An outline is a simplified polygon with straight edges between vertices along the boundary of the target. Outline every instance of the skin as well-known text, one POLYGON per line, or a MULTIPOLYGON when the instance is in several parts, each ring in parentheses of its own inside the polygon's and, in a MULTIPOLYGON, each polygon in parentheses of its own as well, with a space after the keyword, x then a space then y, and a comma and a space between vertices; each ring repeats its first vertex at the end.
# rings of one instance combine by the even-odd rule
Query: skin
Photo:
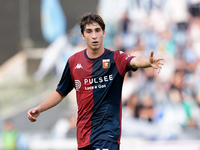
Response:
MULTIPOLYGON (((105 31, 101 29, 100 25, 97 23, 93 23, 91 24, 87 24, 86 26, 83 34, 81 34, 82 37, 85 41, 87 45, 87 50, 86 52, 88 57, 93 59, 98 57, 102 55, 103 54, 105 50, 103 46, 103 40, 105 36, 105 31)), ((31 109, 27 112, 28 118, 31 122, 35 122, 40 114, 40 113, 49 109, 55 106, 59 103, 61 102, 64 97, 65 96, 60 95, 55 89, 55 91, 50 94, 50 95, 46 100, 36 107, 31 109)), ((138 56, 132 59, 130 63, 131 67, 134 68, 142 68, 153 67, 154 69, 158 69, 158 73, 159 73, 162 65, 163 65, 162 61, 163 59, 158 58, 154 58, 154 53, 152 50, 151 53, 149 57, 143 56, 138 56)))
POLYGON ((132 68, 144 68, 153 67, 154 69, 158 69, 158 74, 162 68, 163 62, 162 64, 163 58, 155 58, 154 55, 154 51, 151 51, 151 52, 149 57, 143 56, 135 57, 135 58, 131 60, 130 64, 132 68))
POLYGON ((105 36, 105 31, 103 31, 98 23, 94 23, 90 24, 87 24, 86 26, 83 34, 81 34, 82 37, 85 41, 87 45, 87 54, 89 58, 96 58, 102 55, 104 52, 105 51, 103 45, 103 39, 105 36))
POLYGON ((40 114, 41 113, 44 111, 45 111, 53 107, 59 103, 61 102, 64 97, 61 95, 55 90, 55 91, 50 94, 50 95, 46 100, 36 107, 31 109, 27 112, 28 118, 31 122, 35 122, 37 119, 37 118, 40 114))

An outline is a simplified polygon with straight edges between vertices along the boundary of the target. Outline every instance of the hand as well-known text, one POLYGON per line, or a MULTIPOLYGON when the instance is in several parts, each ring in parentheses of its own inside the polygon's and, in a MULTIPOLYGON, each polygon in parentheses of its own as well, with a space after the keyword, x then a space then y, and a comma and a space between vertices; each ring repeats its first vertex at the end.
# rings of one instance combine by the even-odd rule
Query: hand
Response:
POLYGON ((31 122, 34 122, 38 119, 36 119, 40 114, 39 108, 37 107, 31 109, 27 112, 28 118, 31 122))
POLYGON ((159 73, 162 67, 161 67, 163 64, 161 61, 165 59, 159 58, 160 59, 154 58, 153 54, 154 56, 154 51, 151 51, 150 57, 149 60, 151 65, 154 69, 158 69, 158 73, 159 73))

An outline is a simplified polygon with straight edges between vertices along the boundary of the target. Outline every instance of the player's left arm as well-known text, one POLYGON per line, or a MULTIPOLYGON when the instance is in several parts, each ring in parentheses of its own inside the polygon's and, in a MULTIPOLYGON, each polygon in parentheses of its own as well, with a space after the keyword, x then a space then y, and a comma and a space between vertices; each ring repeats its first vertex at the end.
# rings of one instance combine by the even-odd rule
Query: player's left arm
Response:
POLYGON ((159 73, 162 67, 163 63, 162 64, 163 58, 156 58, 154 57, 154 53, 152 50, 151 53, 149 57, 145 56, 139 56, 135 57, 132 59, 131 60, 130 64, 132 68, 144 68, 153 67, 154 69, 158 69, 158 73, 159 73))

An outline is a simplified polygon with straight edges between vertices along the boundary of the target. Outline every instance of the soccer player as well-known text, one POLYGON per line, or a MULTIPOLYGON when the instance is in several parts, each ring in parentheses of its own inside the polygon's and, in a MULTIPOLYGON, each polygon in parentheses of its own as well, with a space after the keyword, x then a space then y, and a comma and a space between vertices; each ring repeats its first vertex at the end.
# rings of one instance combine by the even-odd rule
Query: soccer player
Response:
POLYGON ((27 114, 30 121, 34 123, 41 112, 53 107, 62 101, 63 98, 75 87, 78 107, 77 128, 77 136, 78 150, 120 150, 121 122, 121 116, 122 108, 121 97, 123 80, 126 72, 130 70, 135 71, 139 68, 143 68, 152 67, 160 71, 163 59, 154 58, 154 51, 151 52, 150 57, 142 56, 135 57, 126 54, 120 51, 112 51, 103 47, 103 40, 105 36, 105 25, 103 19, 98 15, 94 13, 89 13, 82 16, 80 20, 81 35, 87 44, 87 48, 75 54, 69 58, 60 81, 56 89, 46 100, 36 107, 29 110, 27 114))

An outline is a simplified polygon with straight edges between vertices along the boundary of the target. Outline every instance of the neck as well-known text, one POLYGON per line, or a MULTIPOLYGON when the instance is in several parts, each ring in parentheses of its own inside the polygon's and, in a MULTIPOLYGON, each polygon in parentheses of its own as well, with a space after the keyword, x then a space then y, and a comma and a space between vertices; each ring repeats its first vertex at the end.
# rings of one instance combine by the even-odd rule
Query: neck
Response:
POLYGON ((103 47, 97 50, 92 50, 89 48, 88 47, 86 52, 88 57, 92 59, 100 57, 104 52, 105 50, 103 47))

